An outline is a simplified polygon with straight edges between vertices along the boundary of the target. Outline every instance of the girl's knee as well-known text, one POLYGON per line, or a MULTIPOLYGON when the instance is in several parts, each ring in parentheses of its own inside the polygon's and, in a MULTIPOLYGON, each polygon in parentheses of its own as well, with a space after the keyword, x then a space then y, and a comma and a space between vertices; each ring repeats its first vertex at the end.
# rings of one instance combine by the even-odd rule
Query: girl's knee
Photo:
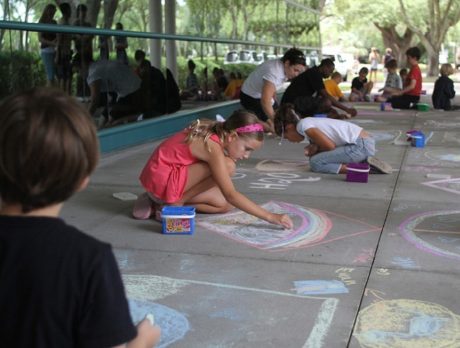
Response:
POLYGON ((220 206, 217 207, 218 213, 226 213, 233 209, 233 206, 227 202, 225 200, 225 203, 220 206))
POLYGON ((318 172, 322 171, 319 169, 322 167, 322 163, 320 161, 312 159, 315 157, 311 157, 310 160, 310 168, 312 172, 318 172))

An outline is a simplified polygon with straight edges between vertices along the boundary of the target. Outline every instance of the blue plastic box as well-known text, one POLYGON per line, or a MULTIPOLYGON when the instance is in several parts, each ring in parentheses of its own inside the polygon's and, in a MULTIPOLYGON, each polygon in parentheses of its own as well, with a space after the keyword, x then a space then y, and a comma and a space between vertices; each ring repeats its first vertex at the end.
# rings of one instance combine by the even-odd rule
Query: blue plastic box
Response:
POLYGON ((418 131, 411 134, 411 144, 413 147, 422 148, 425 146, 425 136, 423 132, 419 131, 418 131))
POLYGON ((161 213, 162 223, 162 234, 186 234, 190 235, 194 233, 195 221, 194 221, 196 213, 194 207, 186 206, 167 206, 162 209, 161 213))

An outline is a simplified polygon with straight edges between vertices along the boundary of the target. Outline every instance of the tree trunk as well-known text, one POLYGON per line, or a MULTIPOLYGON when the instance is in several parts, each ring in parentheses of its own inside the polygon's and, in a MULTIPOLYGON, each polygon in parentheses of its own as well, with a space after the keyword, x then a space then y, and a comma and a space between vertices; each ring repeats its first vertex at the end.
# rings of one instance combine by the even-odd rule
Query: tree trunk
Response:
MULTIPOLYGON (((2 8, 3 12, 3 20, 8 20, 9 10, 9 0, 4 0, 2 8)), ((1 29, 0 32, 0 51, 2 50, 3 46, 4 39, 6 30, 5 29, 1 29)))
POLYGON ((439 50, 435 52, 427 52, 428 67, 427 72, 427 76, 438 76, 439 72, 439 50))
POLYGON ((450 0, 442 6, 440 0, 433 0, 427 1, 430 15, 426 24, 427 29, 426 33, 419 29, 419 26, 414 24, 410 19, 406 10, 403 0, 399 0, 401 11, 407 26, 417 35, 420 40, 420 42, 425 48, 427 52, 429 66, 428 67, 427 76, 437 76, 437 72, 439 71, 439 50, 445 39, 448 29, 456 24, 460 19, 460 8, 458 5, 458 1, 450 0))
POLYGON ((118 6, 118 0, 104 0, 104 28, 109 29, 112 27, 115 13, 118 6))
POLYGON ((88 0, 87 3, 88 11, 87 16, 87 20, 91 25, 93 27, 97 27, 97 21, 101 6, 101 0, 88 0))
POLYGON ((386 47, 392 48, 393 55, 397 61, 399 67, 406 67, 406 57, 405 53, 410 46, 411 48, 414 33, 411 29, 407 28, 405 32, 401 37, 398 33, 394 27, 382 27, 375 23, 373 24, 378 28, 382 35, 383 41, 386 47))

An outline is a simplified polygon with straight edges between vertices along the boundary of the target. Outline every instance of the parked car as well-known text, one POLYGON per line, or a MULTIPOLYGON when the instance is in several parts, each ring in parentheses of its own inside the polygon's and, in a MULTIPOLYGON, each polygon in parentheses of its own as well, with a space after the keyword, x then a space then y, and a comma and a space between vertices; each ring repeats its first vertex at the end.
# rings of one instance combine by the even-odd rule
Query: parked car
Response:
POLYGON ((318 55, 316 51, 314 51, 307 53, 305 56, 306 60, 306 64, 308 67, 312 67, 318 65, 319 65, 319 59, 318 55))
POLYGON ((342 76, 343 77, 343 81, 347 81, 347 80, 349 73, 352 73, 353 65, 353 61, 348 59, 349 54, 337 53, 323 53, 322 58, 322 59, 329 58, 333 60, 335 65, 335 70, 339 72, 342 76))
POLYGON ((259 65, 265 61, 264 53, 262 52, 259 53, 255 51, 251 50, 239 50, 241 51, 232 50, 227 53, 224 59, 224 64, 238 64, 242 63, 259 65))
POLYGON ((240 63, 239 59, 239 55, 238 51, 234 50, 230 50, 226 55, 224 59, 224 64, 236 64, 240 63))

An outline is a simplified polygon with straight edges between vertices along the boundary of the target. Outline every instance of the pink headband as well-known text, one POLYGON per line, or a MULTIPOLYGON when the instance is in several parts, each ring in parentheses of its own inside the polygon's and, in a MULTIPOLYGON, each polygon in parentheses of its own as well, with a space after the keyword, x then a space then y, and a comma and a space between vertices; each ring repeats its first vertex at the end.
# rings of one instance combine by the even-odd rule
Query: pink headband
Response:
POLYGON ((259 132, 263 132, 263 127, 261 124, 257 123, 253 124, 251 124, 241 127, 235 129, 236 132, 239 133, 244 133, 259 132))

